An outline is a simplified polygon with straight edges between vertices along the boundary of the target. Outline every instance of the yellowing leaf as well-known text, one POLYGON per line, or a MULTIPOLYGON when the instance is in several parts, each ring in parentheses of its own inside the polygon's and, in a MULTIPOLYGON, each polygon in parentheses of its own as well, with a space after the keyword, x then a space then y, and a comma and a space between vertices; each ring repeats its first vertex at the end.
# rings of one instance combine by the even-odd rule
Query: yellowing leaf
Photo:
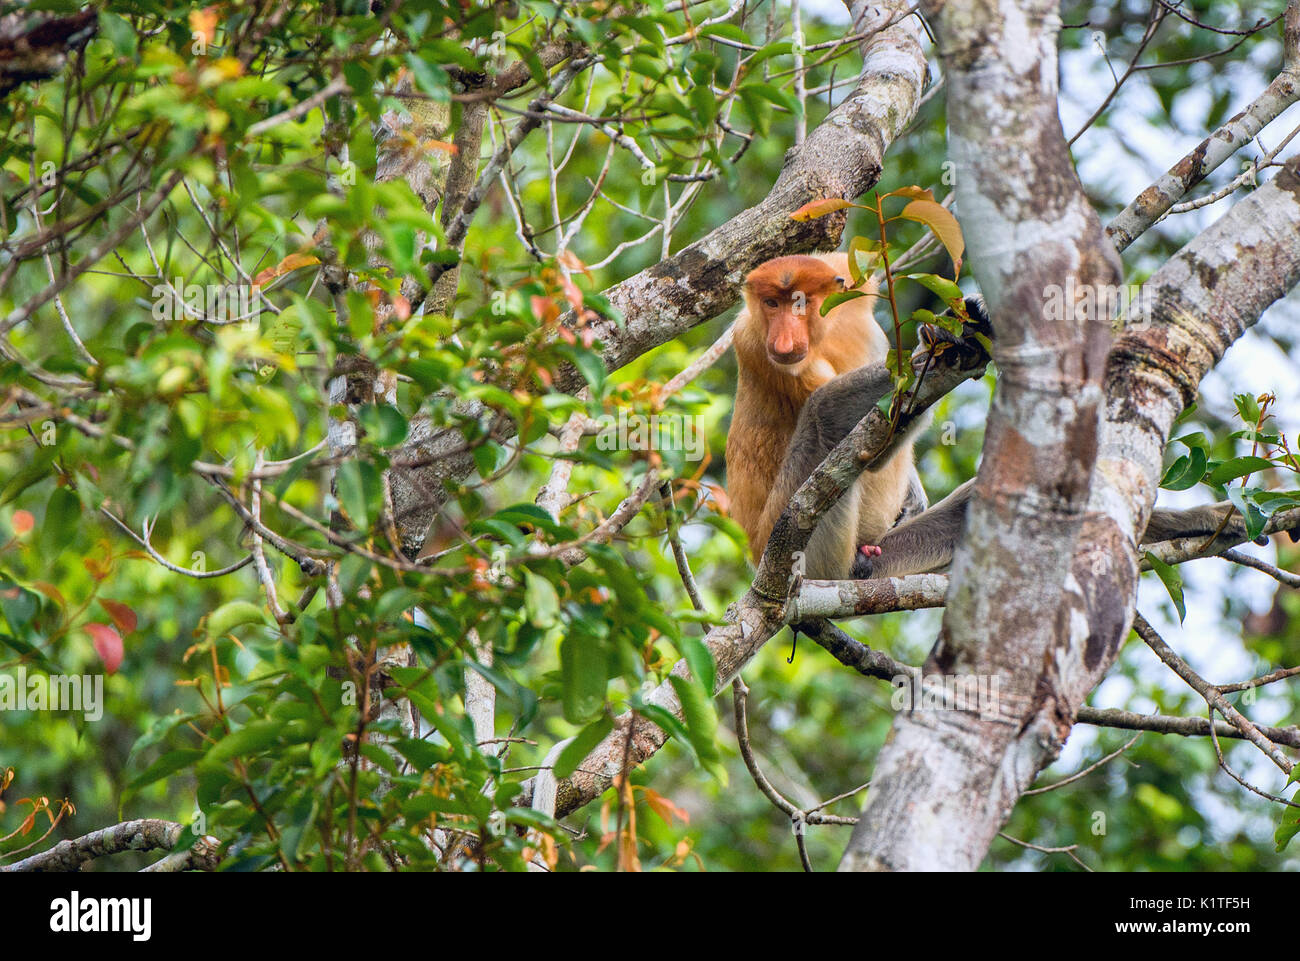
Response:
POLYGON ((583 273, 589 280, 592 279, 592 273, 585 263, 570 250, 565 249, 557 258, 558 262, 567 269, 571 271, 583 273))
POLYGON ((201 9, 189 11, 189 23, 195 39, 202 40, 205 45, 210 45, 214 41, 218 19, 218 12, 215 5, 201 9))
POLYGON ((689 812, 677 805, 668 798, 647 787, 641 787, 644 799, 650 808, 667 824, 671 826, 674 817, 678 818, 685 824, 689 824, 690 819, 689 812))
POLYGON ((861 236, 856 236, 851 240, 848 252, 848 258, 852 282, 852 287, 856 288, 862 285, 866 277, 865 270, 874 270, 875 265, 879 258, 879 244, 861 236), (864 268, 859 258, 859 254, 865 256, 867 266, 864 268))
POLYGON ((903 209, 900 216, 923 224, 929 227, 945 248, 954 264, 954 276, 959 275, 964 249, 964 241, 960 227, 952 213, 938 203, 926 200, 914 200, 903 209))
POLYGON ((905 197, 914 200, 923 200, 934 202, 935 199, 932 191, 915 185, 909 185, 882 195, 882 199, 889 197, 905 197))
POLYGON ((301 267, 320 263, 316 256, 299 253, 289 255, 277 264, 262 271, 254 277, 254 283, 259 286, 301 267))
POLYGON ((861 206, 843 199, 835 198, 828 198, 809 202, 790 214, 790 218, 796 221, 804 222, 822 217, 835 212, 848 208, 861 206))

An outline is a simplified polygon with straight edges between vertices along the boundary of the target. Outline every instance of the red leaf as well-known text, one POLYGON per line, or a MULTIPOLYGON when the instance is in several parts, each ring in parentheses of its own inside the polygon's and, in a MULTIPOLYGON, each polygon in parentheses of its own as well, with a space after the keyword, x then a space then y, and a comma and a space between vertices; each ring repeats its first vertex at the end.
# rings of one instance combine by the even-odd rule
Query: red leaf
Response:
POLYGON ((137 617, 134 611, 126 604, 101 598, 99 602, 109 614, 119 632, 124 635, 134 632, 137 626, 137 617))
POLYGON ((667 824, 671 827, 674 817, 680 818, 684 824, 689 824, 690 817, 688 812, 674 803, 668 798, 648 788, 643 788, 643 794, 647 803, 656 814, 667 824))
POLYGON ((98 623, 90 623, 85 626, 86 631, 92 636, 94 648, 101 659, 106 671, 110 675, 116 673, 123 659, 124 654, 122 638, 117 631, 107 625, 98 623))
POLYGON ((52 600, 61 608, 65 608, 67 604, 62 594, 55 586, 47 582, 39 581, 34 581, 33 586, 52 600))
POLYGON ((34 526, 34 516, 29 512, 25 510, 15 510, 11 519, 11 525, 16 535, 22 536, 30 532, 34 526))

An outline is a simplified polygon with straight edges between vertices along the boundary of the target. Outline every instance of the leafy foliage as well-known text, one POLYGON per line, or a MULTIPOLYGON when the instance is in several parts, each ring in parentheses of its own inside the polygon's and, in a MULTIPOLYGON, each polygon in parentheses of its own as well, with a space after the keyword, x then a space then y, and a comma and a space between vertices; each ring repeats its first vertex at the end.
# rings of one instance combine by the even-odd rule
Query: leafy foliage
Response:
MULTIPOLYGON (((753 789, 711 693, 714 667, 698 636, 747 583, 744 536, 725 514, 723 440, 735 373, 728 357, 671 397, 662 388, 724 329, 724 318, 608 373, 595 320, 617 316, 598 292, 764 197, 800 124, 812 127, 845 92, 861 61, 843 26, 804 16, 802 38, 758 4, 742 24, 721 1, 686 7, 655 1, 611 18, 609 3, 363 2, 275 6, 107 0, 75 68, 0 99, 0 672, 103 676, 103 713, 0 710, 0 856, 142 815, 171 817, 223 842, 223 870, 389 869, 658 868, 795 868, 788 823, 753 789), (541 97, 600 124, 557 121, 520 144, 503 187, 488 192, 457 258, 446 213, 386 166, 409 164, 437 182, 460 155, 454 137, 479 92, 518 63, 520 84, 494 100, 486 154, 541 97), (521 786, 560 742, 556 774, 570 773, 628 710, 673 736, 646 769, 627 772, 572 832, 518 802, 521 786), (425 563, 413 565, 390 532, 385 471, 404 465, 402 444, 424 431, 451 431, 474 472, 446 480, 425 563), (704 448, 583 444, 560 457, 555 437, 574 415, 617 418, 620 412, 671 416, 695 426, 704 448), (671 482, 672 504, 650 497, 615 539, 577 543, 645 483, 671 482), (391 375, 391 393, 348 402, 330 394, 331 373, 364 365, 391 375), (532 502, 559 459, 572 461, 574 501, 555 517, 532 502), (465 703, 478 680, 490 685, 497 707, 493 736, 480 743, 465 703), (691 609, 665 536, 680 527, 706 610, 691 609), (401 279, 428 278, 458 262, 457 297, 437 306, 401 279), (557 45, 598 62, 563 90, 547 51, 557 45), (681 721, 646 698, 682 657, 692 670, 668 682, 686 709, 681 721), (344 422, 356 431, 356 450, 337 457, 328 432, 344 422), (332 269, 352 282, 337 294, 323 279, 332 269), (573 370, 585 395, 554 389, 573 370), (389 651, 410 653, 402 666, 375 665, 389 651), (673 240, 652 232, 667 217, 673 240)), ((1258 868, 1288 864, 1248 829, 1211 825, 1212 810, 1259 810, 1215 781, 1208 746, 1144 739, 1130 756, 1064 791, 1026 799, 1008 830, 1019 837, 1097 837, 1096 860, 1118 868, 1258 868), (1089 812, 1105 804, 1112 833, 1092 836, 1089 812)), ((754 741, 780 772, 780 786, 810 803, 857 789, 890 724, 889 696, 804 645, 791 665, 771 647, 749 669, 754 741)), ((934 229, 948 260, 916 263, 895 298, 895 318, 930 321, 961 297, 954 281, 963 249, 937 202, 908 184, 952 185, 945 162, 943 97, 934 97, 890 154, 878 198, 901 198, 887 241, 903 251, 934 229)), ((1295 461, 1266 431, 1245 455, 1222 424, 1186 436, 1165 485, 1209 483, 1254 518, 1282 507, 1277 493, 1244 480, 1295 461)), ((932 494, 971 475, 978 455, 987 382, 943 402, 921 456, 932 494)), ((1200 63, 1147 74, 1160 124, 1176 126, 1194 89, 1213 96, 1195 123, 1211 127, 1231 106, 1232 81, 1200 63)), ((871 644, 919 664, 937 623, 927 614, 872 619, 871 644)), ((1148 55, 1173 63, 1229 41, 1173 22, 1148 55)), ((849 217, 858 272, 879 256, 880 207, 849 217)), ((1146 4, 1121 3, 1105 15, 1114 53, 1135 46, 1146 4)), ((1139 271, 1183 242, 1173 218, 1144 242, 1139 271)), ((1163 709, 1186 707, 1123 661, 1120 674, 1163 709)), ((817 864, 839 857, 840 828, 816 828, 807 841, 817 864)), ((1273 662, 1294 651, 1284 637, 1256 636, 1251 655, 1273 662)), ((1235 25, 1236 4, 1191 4, 1207 21, 1235 25)), ((1084 30, 1063 33, 1067 55, 1097 57, 1084 30)), ((1241 411, 1246 425, 1263 432, 1263 401, 1241 411)), ((996 846, 990 866, 1036 856, 996 846)), ((1067 4, 1066 24, 1087 21, 1090 8, 1067 4)), ((1110 214, 1128 200, 1098 189, 1110 214)), ((73 12, 74 4, 42 3, 32 11, 73 12)), ((1082 168, 1099 151, 1081 140, 1082 168)), ((859 793, 834 808, 852 815, 859 793)))

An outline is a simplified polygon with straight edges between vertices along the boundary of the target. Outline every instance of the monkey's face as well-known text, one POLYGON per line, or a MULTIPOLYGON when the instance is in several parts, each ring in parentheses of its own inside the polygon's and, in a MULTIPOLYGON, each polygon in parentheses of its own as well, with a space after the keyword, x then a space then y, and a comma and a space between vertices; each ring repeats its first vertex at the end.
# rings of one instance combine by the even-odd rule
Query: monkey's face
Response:
POLYGON ((845 290, 845 280, 821 260, 803 256, 790 256, 769 261, 752 272, 746 279, 746 296, 752 316, 760 320, 765 334, 766 352, 771 363, 779 369, 797 375, 811 352, 815 351, 826 329, 826 319, 821 316, 821 305, 828 295, 845 290))

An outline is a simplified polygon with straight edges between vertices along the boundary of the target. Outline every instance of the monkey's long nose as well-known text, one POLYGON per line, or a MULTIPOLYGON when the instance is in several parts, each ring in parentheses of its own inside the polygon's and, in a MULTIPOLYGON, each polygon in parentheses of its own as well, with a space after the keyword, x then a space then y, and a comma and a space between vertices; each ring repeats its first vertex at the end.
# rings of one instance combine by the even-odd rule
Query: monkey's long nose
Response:
POLYGON ((774 324, 770 330, 767 342, 767 350, 770 358, 775 364, 788 365, 799 363, 806 357, 808 350, 807 342, 792 325, 782 324, 774 324))
POLYGON ((768 348, 769 357, 774 363, 784 365, 791 365, 799 363, 805 359, 808 352, 806 346, 796 345, 787 350, 778 349, 778 345, 772 344, 768 348))

